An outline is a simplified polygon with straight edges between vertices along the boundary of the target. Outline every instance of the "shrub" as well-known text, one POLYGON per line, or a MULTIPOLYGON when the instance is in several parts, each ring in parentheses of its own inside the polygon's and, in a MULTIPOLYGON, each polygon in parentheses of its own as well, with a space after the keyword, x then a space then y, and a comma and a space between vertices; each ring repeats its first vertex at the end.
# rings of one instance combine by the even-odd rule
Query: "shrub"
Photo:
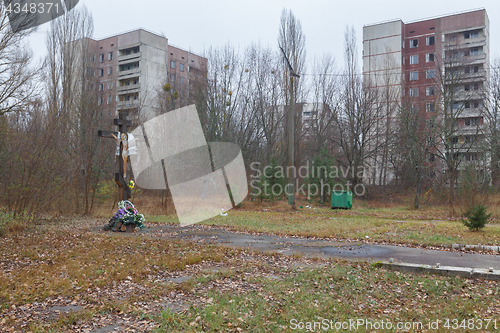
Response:
POLYGON ((490 218, 491 214, 487 214, 487 207, 482 204, 477 204, 466 213, 467 220, 462 219, 462 223, 471 230, 478 230, 485 227, 488 222, 489 217, 490 218))

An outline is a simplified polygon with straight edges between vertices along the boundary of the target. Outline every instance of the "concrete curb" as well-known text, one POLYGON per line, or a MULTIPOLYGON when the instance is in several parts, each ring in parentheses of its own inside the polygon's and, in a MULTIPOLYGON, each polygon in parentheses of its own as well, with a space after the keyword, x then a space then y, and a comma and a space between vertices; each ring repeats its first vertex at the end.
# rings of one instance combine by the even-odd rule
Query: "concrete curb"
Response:
POLYGON ((380 266, 387 269, 415 273, 428 273, 447 276, 457 276, 472 279, 482 279, 487 280, 500 281, 500 270, 495 270, 492 268, 487 269, 477 268, 472 268, 448 266, 442 266, 438 264, 434 265, 426 265, 407 263, 397 263, 382 261, 384 262, 379 262, 380 266))
MULTIPOLYGON (((474 245, 456 244, 452 244, 451 249, 458 250, 470 250, 483 251, 487 251, 500 252, 500 246, 490 246, 478 244, 479 245, 474 245)), ((446 247, 450 248, 450 246, 443 246, 446 247)))

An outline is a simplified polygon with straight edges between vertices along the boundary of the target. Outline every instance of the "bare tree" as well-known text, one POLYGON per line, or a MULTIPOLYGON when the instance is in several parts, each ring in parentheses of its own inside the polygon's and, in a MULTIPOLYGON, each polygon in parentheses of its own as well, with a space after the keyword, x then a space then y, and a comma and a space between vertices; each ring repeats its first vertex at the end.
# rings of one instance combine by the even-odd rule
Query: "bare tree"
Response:
POLYGON ((484 98, 486 102, 483 111, 483 115, 487 125, 481 130, 484 140, 485 146, 484 151, 488 153, 490 160, 490 171, 492 184, 497 190, 500 189, 500 59, 496 59, 493 63, 493 65, 490 70, 490 78, 489 85, 484 91, 484 98))
POLYGON ((479 153, 480 127, 478 115, 479 110, 483 108, 483 101, 479 100, 480 96, 479 87, 470 91, 469 87, 470 71, 479 70, 467 52, 459 43, 455 42, 453 36, 447 36, 451 40, 444 43, 444 57, 436 59, 436 70, 426 70, 426 76, 434 78, 436 93, 436 102, 431 112, 437 112, 435 117, 430 118, 431 124, 435 129, 436 148, 436 156, 441 160, 444 167, 445 184, 449 187, 449 201, 452 205, 456 200, 456 190, 461 169, 467 164, 466 160, 474 156, 476 160, 479 153), (476 120, 470 123, 471 116, 476 120))
POLYGON ((31 22, 16 22, 19 27, 26 25, 27 29, 12 29, 9 22, 9 16, 5 6, 0 6, 0 116, 9 112, 22 111, 29 105, 37 91, 35 84, 35 77, 38 71, 31 67, 32 53, 25 42, 25 37, 29 36, 34 30, 29 28, 31 22))
POLYGON ((335 143, 340 147, 342 154, 338 162, 350 170, 349 175, 354 185, 361 183, 363 179, 362 173, 367 165, 366 163, 370 157, 373 157, 376 135, 372 132, 380 118, 377 102, 377 90, 370 87, 363 87, 361 75, 358 66, 358 56, 356 44, 356 37, 354 28, 346 29, 345 36, 345 59, 346 65, 343 78, 339 109, 334 120, 335 125, 339 130, 339 134, 334 139, 335 143))
POLYGON ((434 157, 437 151, 436 141, 435 140, 436 135, 435 118, 435 113, 427 114, 426 110, 414 104, 411 97, 405 97, 398 111, 396 136, 395 136, 397 144, 394 145, 393 154, 400 156, 404 175, 406 180, 403 184, 415 187, 415 193, 413 205, 415 209, 419 209, 422 188, 425 175, 433 171, 434 163, 434 157))
POLYGON ((314 64, 310 90, 311 107, 305 112, 309 112, 302 117, 302 123, 299 127, 299 132, 304 141, 304 146, 306 151, 305 158, 309 160, 318 155, 325 146, 329 147, 328 152, 334 155, 339 155, 338 147, 332 138, 339 137, 338 130, 335 125, 335 121, 338 110, 338 105, 340 93, 339 88, 339 76, 335 68, 335 62, 331 55, 325 54, 321 59, 314 64))
POLYGON ((91 39, 93 32, 93 22, 92 17, 85 7, 74 9, 51 23, 51 28, 46 41, 48 52, 45 79, 47 86, 49 109, 49 118, 58 119, 60 123, 58 137, 65 138, 64 147, 61 151, 71 163, 74 205, 77 211, 82 210, 84 214, 89 214, 93 207, 93 203, 98 182, 101 176, 102 169, 105 164, 110 164, 108 158, 112 156, 111 142, 106 142, 97 137, 97 130, 111 126, 111 120, 115 110, 106 109, 105 102, 106 96, 98 92, 98 84, 95 61, 97 52, 95 42, 91 39))

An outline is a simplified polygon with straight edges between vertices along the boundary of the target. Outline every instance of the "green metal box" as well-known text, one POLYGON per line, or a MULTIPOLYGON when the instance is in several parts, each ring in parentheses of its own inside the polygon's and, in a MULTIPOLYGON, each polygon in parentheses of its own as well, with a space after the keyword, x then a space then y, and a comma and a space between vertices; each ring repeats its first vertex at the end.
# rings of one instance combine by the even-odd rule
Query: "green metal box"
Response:
POLYGON ((343 209, 351 209, 352 207, 352 203, 353 195, 351 191, 334 191, 336 190, 332 191, 331 200, 331 205, 332 209, 340 208, 343 209))

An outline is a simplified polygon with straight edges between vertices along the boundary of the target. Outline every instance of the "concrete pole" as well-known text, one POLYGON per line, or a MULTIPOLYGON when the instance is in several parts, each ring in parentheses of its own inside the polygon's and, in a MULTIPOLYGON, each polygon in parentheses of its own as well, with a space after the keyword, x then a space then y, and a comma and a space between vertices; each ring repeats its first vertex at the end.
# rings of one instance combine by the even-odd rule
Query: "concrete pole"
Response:
POLYGON ((288 195, 288 203, 292 209, 295 209, 295 189, 294 185, 295 181, 295 160, 294 156, 295 126, 295 109, 294 88, 294 84, 293 75, 290 78, 290 104, 288 118, 288 144, 289 166, 288 170, 289 174, 288 195))

